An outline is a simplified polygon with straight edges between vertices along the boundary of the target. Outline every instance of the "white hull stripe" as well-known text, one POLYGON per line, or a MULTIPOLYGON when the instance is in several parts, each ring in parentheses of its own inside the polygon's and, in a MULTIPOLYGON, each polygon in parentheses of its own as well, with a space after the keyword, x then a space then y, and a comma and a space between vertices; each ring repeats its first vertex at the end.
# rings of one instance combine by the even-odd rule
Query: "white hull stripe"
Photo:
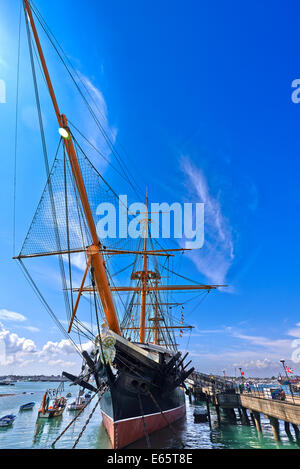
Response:
MULTIPOLYGON (((132 420, 142 419, 142 416, 135 417, 123 419, 115 421, 101 409, 101 412, 106 416, 114 422, 112 423, 116 423, 132 420)), ((184 405, 172 409, 166 410, 168 411, 163 411, 163 414, 165 414, 176 410, 181 408, 185 407, 185 404, 182 404, 184 405)), ((153 416, 161 414, 161 412, 156 412, 158 413, 155 413, 144 415, 145 419, 146 418, 150 416, 153 416)))

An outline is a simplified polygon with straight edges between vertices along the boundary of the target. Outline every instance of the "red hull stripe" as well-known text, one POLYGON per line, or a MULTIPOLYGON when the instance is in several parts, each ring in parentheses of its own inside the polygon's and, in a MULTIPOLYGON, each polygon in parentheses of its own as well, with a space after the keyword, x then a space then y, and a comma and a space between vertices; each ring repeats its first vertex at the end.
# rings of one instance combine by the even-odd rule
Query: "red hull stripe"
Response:
MULTIPOLYGON (((145 437, 144 427, 142 417, 137 417, 116 421, 114 423, 113 419, 102 411, 103 423, 107 431, 114 449, 119 449, 124 447, 137 440, 145 437)), ((149 434, 168 426, 166 419, 170 424, 185 415, 185 404, 181 406, 164 412, 165 419, 160 412, 148 415, 144 417, 147 430, 149 434)))

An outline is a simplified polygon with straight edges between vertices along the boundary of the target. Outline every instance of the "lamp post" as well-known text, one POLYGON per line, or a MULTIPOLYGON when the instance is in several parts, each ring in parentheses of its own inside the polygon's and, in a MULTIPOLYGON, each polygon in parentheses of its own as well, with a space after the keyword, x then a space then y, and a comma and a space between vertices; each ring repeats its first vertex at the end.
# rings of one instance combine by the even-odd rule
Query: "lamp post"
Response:
POLYGON ((240 390, 240 392, 241 394, 244 390, 244 379, 242 371, 242 369, 243 368, 239 367, 241 379, 240 390))
POLYGON ((226 370, 224 369, 222 370, 224 377, 224 384, 226 388, 226 370))
POLYGON ((286 378, 288 379, 289 387, 293 401, 294 405, 295 403, 294 396, 292 390, 292 389, 287 372, 285 365, 285 359, 281 359, 280 362, 281 362, 285 372, 286 378))

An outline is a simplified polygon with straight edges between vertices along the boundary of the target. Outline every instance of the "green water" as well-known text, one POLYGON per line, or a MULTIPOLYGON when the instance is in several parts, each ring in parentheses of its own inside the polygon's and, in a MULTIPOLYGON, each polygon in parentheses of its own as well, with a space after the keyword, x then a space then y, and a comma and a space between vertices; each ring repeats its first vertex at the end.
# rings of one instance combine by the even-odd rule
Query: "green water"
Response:
MULTIPOLYGON (((231 423, 222 415, 222 425, 218 426, 216 414, 212 408, 212 429, 210 430, 208 423, 194 424, 193 413, 195 407, 205 408, 205 404, 200 402, 194 402, 190 405, 187 401, 187 414, 185 418, 173 425, 176 437, 168 427, 150 436, 151 448, 180 448, 179 439, 183 442, 186 448, 213 448, 217 449, 232 448, 264 448, 299 449, 299 444, 294 439, 290 440, 287 436, 281 423, 281 442, 277 444, 274 441, 271 428, 268 421, 262 417, 263 438, 258 438, 255 427, 242 425, 238 418, 236 424, 231 423)), ((57 383, 38 383, 22 382, 12 386, 1 386, 0 394, 9 393, 16 394, 8 397, 0 397, 0 416, 10 413, 18 415, 12 427, 0 428, 0 448, 49 448, 54 440, 67 425, 75 414, 66 409, 62 417, 46 420, 37 419, 37 412, 41 402, 44 391, 48 388, 55 388, 57 383), (32 401, 36 402, 34 409, 30 411, 19 412, 19 406, 32 401)), ((77 448, 110 448, 109 439, 101 421, 100 411, 97 409, 78 444, 77 448)), ((71 448, 87 419, 94 405, 93 400, 78 419, 57 443, 56 448, 71 448)), ((72 392, 71 401, 77 394, 78 388, 65 383, 65 391, 63 395, 72 392)), ((130 445, 130 448, 146 448, 145 439, 130 445)))

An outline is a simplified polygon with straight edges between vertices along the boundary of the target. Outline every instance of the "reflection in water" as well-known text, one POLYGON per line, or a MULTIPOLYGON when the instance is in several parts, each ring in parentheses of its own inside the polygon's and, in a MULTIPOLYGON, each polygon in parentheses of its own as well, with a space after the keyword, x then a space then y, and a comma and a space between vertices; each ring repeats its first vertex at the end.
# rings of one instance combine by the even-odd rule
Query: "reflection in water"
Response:
POLYGON ((34 433, 33 442, 34 445, 40 446, 41 437, 43 436, 43 443, 46 443, 46 447, 51 446, 52 442, 57 436, 63 428, 60 431, 60 427, 62 427, 62 416, 55 417, 48 419, 43 419, 39 418, 37 419, 34 433))
MULTIPOLYGON (((204 410, 206 409, 205 402, 193 401, 192 405, 187 402, 187 413, 185 417, 172 425, 174 432, 169 428, 165 428, 155 433, 150 435, 151 447, 155 449, 172 448, 180 449, 182 441, 186 449, 195 448, 213 448, 217 449, 232 448, 276 448, 269 421, 262 416, 261 420, 262 428, 262 437, 258 437, 254 425, 242 425, 240 418, 236 411, 236 421, 232 422, 226 415, 222 415, 222 423, 219 427, 216 413, 213 406, 211 406, 211 418, 212 428, 210 429, 208 423, 195 424, 193 414, 195 407, 204 410)), ((49 387, 49 383, 20 383, 15 384, 14 391, 17 395, 0 398, 0 416, 7 414, 15 414, 17 417, 12 427, 0 428, 0 448, 51 448, 52 443, 77 414, 66 409, 61 417, 49 419, 37 419, 37 411, 45 390, 49 387), (28 402, 28 396, 29 392, 34 392, 34 400, 37 404, 31 412, 19 412, 19 406, 28 402)), ((78 444, 78 448, 99 448, 106 449, 111 448, 110 441, 102 423, 100 411, 97 409, 78 444)), ((62 436, 55 446, 57 449, 62 448, 71 449, 92 409, 88 407, 62 436)), ((283 424, 281 424, 281 442, 277 444, 279 448, 299 448, 300 443, 295 441, 295 436, 292 427, 290 436, 286 435, 283 424)), ((128 448, 146 448, 147 444, 145 438, 133 444, 128 448)), ((65 396, 71 391, 73 395, 78 393, 78 388, 65 383, 65 396)), ((4 393, 9 393, 6 389, 0 390, 4 393)))

